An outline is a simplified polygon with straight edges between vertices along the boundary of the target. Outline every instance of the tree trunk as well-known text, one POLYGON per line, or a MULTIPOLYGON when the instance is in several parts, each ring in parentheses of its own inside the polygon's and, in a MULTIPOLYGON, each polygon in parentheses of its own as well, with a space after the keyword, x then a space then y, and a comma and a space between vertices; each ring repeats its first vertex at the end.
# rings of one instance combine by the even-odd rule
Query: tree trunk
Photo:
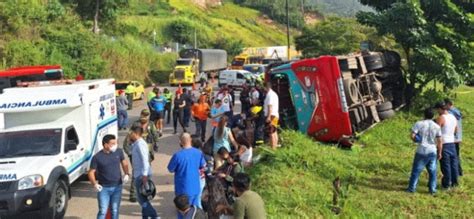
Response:
POLYGON ((411 72, 410 64, 411 66, 410 52, 410 48, 408 47, 404 47, 403 50, 404 50, 407 62, 407 72, 409 73, 407 88, 405 92, 406 101, 408 108, 410 108, 412 99, 416 94, 416 73, 412 71, 411 72))
POLYGON ((100 0, 96 0, 95 15, 94 14, 93 28, 93 32, 96 34, 100 33, 99 32, 99 28, 98 24, 99 18, 100 0))

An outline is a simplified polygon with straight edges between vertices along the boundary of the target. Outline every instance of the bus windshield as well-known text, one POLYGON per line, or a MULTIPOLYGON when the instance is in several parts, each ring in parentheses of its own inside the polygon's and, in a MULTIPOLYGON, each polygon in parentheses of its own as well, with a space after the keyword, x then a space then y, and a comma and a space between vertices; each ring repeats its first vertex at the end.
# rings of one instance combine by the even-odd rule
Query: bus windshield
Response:
POLYGON ((192 64, 192 60, 177 60, 176 63, 177 66, 187 66, 192 64))
POLYGON ((243 66, 245 61, 244 59, 234 59, 232 62, 232 66, 243 66))

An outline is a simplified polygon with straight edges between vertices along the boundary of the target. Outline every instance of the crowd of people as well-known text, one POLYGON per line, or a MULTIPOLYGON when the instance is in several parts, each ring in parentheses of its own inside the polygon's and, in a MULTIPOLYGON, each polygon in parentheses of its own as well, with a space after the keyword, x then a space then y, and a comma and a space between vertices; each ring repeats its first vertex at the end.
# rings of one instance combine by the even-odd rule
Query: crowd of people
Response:
POLYGON ((130 127, 122 148, 118 148, 117 138, 112 135, 103 136, 103 150, 93 157, 89 174, 89 179, 98 193, 99 212, 96 218, 104 218, 110 206, 112 218, 118 218, 118 214, 122 192, 122 185, 131 180, 129 201, 141 204, 143 218, 160 218, 150 202, 156 192, 151 177, 151 162, 155 159, 154 155, 159 149, 159 139, 163 135, 164 119, 168 125, 172 117, 173 134, 181 133, 179 142, 180 150, 173 155, 168 165, 168 171, 174 174, 175 197, 174 201, 178 214, 178 218, 251 218, 260 219, 266 217, 263 200, 258 194, 250 190, 250 177, 245 173, 245 169, 251 167, 253 148, 266 142, 275 150, 278 146, 278 96, 271 88, 271 83, 260 86, 244 86, 240 93, 241 111, 236 113, 234 89, 224 86, 214 93, 212 84, 205 84, 199 89, 178 88, 175 92, 154 87, 147 96, 147 109, 143 109, 138 120, 129 125, 127 111, 129 104, 125 92, 120 92, 117 101, 119 131, 130 127), (195 122, 195 133, 189 133, 190 122, 195 122), (131 175, 124 153, 128 156, 133 171, 131 175), (209 136, 207 131, 208 123, 212 129, 209 136))
POLYGON ((437 164, 439 159, 442 175, 441 184, 442 188, 448 190, 459 185, 458 177, 463 175, 460 160, 460 147, 462 140, 462 113, 455 107, 450 99, 446 99, 442 102, 437 102, 433 108, 428 108, 424 110, 424 119, 416 123, 412 129, 411 139, 418 144, 413 162, 412 170, 407 191, 410 192, 415 192, 419 177, 423 169, 427 169, 429 177, 428 188, 430 193, 434 195, 437 191, 437 164), (434 110, 437 110, 438 116, 434 121, 434 110))

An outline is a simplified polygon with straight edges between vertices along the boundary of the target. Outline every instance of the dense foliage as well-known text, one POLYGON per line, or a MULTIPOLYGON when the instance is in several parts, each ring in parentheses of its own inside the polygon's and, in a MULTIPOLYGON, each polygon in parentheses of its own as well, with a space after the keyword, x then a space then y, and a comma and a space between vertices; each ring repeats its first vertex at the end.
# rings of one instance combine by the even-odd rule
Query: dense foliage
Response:
MULTIPOLYGON (((315 13, 325 15, 334 15, 346 17, 353 17, 358 11, 368 11, 372 10, 368 7, 361 5, 358 0, 288 0, 290 26, 300 29, 304 27, 306 15, 315 13)), ((234 0, 236 3, 257 9, 267 15, 271 18, 281 23, 286 24, 287 20, 286 15, 286 0, 234 0)))
POLYGON ((380 35, 391 35, 404 50, 408 68, 406 74, 409 85, 408 90, 409 97, 419 93, 426 85, 434 80, 439 81, 449 88, 453 88, 474 75, 474 18, 466 13, 463 7, 448 0, 398 0, 385 1, 367 0, 361 0, 362 3, 376 8, 378 12, 360 12, 357 17, 361 23, 375 27, 380 35))
POLYGON ((339 55, 346 54, 358 51, 360 47, 360 43, 364 41, 371 41, 379 49, 392 49, 394 46, 394 42, 390 39, 386 37, 380 37, 376 36, 375 29, 370 27, 359 24, 355 19, 349 18, 333 17, 329 17, 324 20, 312 26, 307 26, 303 29, 301 34, 295 38, 296 48, 301 51, 305 57, 317 57, 323 55, 339 55))
POLYGON ((205 9, 197 7, 189 0, 146 0, 100 0, 98 21, 100 25, 100 34, 93 34, 96 0, 79 1, 71 0, 40 0, 22 1, 6 0, 0 2, 0 69, 19 66, 47 64, 61 64, 67 77, 73 77, 79 72, 84 72, 87 78, 114 77, 118 79, 133 79, 145 82, 149 79, 165 83, 177 56, 175 52, 163 53, 164 48, 175 48, 175 42, 192 46, 194 42, 194 33, 196 33, 197 45, 201 48, 221 48, 227 50, 230 57, 241 52, 243 46, 281 45, 285 38, 284 32, 275 25, 258 21, 259 12, 230 3, 221 7, 205 9))

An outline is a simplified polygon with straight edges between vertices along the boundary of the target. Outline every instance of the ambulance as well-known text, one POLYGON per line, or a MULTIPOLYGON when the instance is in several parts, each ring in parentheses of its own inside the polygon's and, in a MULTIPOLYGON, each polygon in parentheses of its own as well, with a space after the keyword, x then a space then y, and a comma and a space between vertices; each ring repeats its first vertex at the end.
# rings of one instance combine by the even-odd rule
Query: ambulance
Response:
POLYGON ((101 80, 73 81, 68 80, 27 82, 23 82, 14 87, 3 89, 0 93, 0 218, 9 217, 17 218, 21 215, 33 213, 42 215, 34 218, 63 218, 65 214, 71 194, 70 184, 87 173, 92 156, 102 149, 101 139, 107 134, 117 135, 117 112, 115 100, 115 88, 113 79, 103 79, 101 80))

